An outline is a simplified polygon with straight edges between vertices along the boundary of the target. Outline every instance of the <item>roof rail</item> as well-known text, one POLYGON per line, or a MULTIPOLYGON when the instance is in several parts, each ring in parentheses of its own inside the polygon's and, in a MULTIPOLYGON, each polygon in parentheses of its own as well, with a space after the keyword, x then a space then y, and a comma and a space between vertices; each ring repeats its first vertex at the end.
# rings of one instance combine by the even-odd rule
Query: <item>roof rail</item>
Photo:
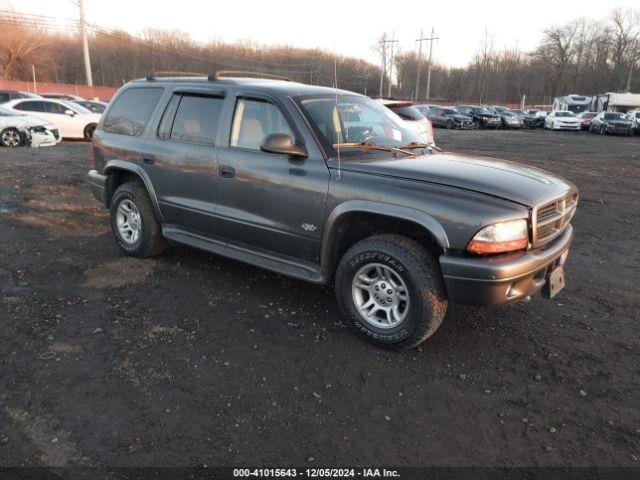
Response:
POLYGON ((219 80, 222 77, 247 77, 264 78, 280 80, 289 81, 294 81, 287 77, 274 74, 259 72, 246 71, 228 70, 223 70, 221 71, 214 71, 208 75, 208 80, 211 81, 219 80))
POLYGON ((208 74, 199 72, 193 72, 171 71, 151 71, 146 75, 146 80, 151 81, 156 80, 160 76, 164 77, 177 76, 202 76, 206 77, 209 76, 208 74))

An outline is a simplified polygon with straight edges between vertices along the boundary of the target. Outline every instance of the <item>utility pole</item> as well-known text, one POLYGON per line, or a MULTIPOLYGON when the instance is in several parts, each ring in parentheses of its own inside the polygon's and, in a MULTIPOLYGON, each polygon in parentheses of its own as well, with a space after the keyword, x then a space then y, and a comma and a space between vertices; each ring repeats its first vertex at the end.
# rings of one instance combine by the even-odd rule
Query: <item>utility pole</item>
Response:
POLYGON ((79 5, 80 17, 81 31, 84 61, 86 77, 87 85, 92 87, 93 85, 91 66, 88 43, 86 27, 85 15, 84 0, 79 0, 78 5, 79 5))
POLYGON ((434 37, 434 29, 432 28, 431 36, 426 39, 423 35, 423 31, 421 30, 419 39, 416 39, 416 42, 419 42, 418 60, 417 64, 416 85, 414 93, 414 101, 417 101, 419 96, 419 89, 421 69, 422 59, 422 41, 430 41, 430 48, 429 61, 427 83, 427 100, 430 95, 430 86, 431 68, 433 49, 433 41, 439 38, 434 37))
POLYGON ((394 45, 399 41, 395 39, 395 32, 394 30, 393 34, 393 38, 388 42, 391 43, 391 51, 389 65, 389 78, 388 93, 387 97, 390 98, 391 96, 392 81, 392 77, 394 65, 394 45))
POLYGON ((428 69, 426 93, 426 98, 429 99, 430 97, 430 92, 431 72, 432 64, 433 50, 433 46, 434 40, 438 40, 438 37, 434 37, 434 29, 432 26, 431 32, 431 36, 429 39, 430 45, 429 60, 428 69))
MULTIPOLYGON (((391 39, 387 40, 386 31, 380 41, 381 52, 382 56, 381 72, 380 76, 379 97, 382 98, 383 96, 384 76, 387 70, 387 44, 391 44, 398 43, 400 40, 391 39)), ((393 51, 392 49, 391 60, 393 59, 393 51)), ((389 81, 391 84, 391 77, 389 81)), ((389 87, 389 93, 390 91, 390 85, 389 87)), ((395 38, 395 32, 394 35, 395 38)))

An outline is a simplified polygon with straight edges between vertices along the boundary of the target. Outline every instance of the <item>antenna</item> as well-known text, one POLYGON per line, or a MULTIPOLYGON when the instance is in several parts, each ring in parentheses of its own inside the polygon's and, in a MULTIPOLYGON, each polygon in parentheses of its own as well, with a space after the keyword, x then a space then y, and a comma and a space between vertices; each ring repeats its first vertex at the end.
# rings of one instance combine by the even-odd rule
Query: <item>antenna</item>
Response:
MULTIPOLYGON (((336 115, 341 132, 342 130, 342 125, 340 120, 339 105, 338 95, 337 72, 337 56, 334 52, 334 81, 335 97, 335 101, 336 115)), ((341 164, 340 147, 340 143, 345 139, 338 139, 336 148, 337 154, 337 162, 338 166, 337 179, 340 180, 342 176, 341 171, 341 164)))

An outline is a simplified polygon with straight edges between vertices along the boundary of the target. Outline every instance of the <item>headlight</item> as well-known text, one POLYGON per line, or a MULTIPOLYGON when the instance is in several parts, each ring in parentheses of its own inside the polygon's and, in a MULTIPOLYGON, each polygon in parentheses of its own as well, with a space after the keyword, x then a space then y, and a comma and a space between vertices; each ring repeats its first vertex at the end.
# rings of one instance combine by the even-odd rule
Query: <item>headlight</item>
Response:
POLYGON ((467 250, 472 253, 479 254, 487 254, 500 253, 523 249, 527 247, 528 243, 528 227, 526 219, 517 220, 499 223, 487 226, 482 229, 476 234, 468 245, 467 250))

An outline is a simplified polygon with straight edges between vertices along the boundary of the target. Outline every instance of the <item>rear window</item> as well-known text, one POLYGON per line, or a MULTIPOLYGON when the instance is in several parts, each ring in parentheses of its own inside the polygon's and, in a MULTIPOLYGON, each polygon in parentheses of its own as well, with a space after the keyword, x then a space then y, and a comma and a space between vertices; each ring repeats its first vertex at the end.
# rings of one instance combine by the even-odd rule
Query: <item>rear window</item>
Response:
POLYGON ((405 120, 414 121, 422 120, 426 117, 413 106, 408 106, 402 107, 390 106, 389 108, 402 118, 405 120))
POLYGON ((131 88, 122 93, 116 100, 109 110, 104 120, 102 128, 107 132, 134 136, 139 136, 143 133, 150 118, 163 92, 163 88, 131 88))

